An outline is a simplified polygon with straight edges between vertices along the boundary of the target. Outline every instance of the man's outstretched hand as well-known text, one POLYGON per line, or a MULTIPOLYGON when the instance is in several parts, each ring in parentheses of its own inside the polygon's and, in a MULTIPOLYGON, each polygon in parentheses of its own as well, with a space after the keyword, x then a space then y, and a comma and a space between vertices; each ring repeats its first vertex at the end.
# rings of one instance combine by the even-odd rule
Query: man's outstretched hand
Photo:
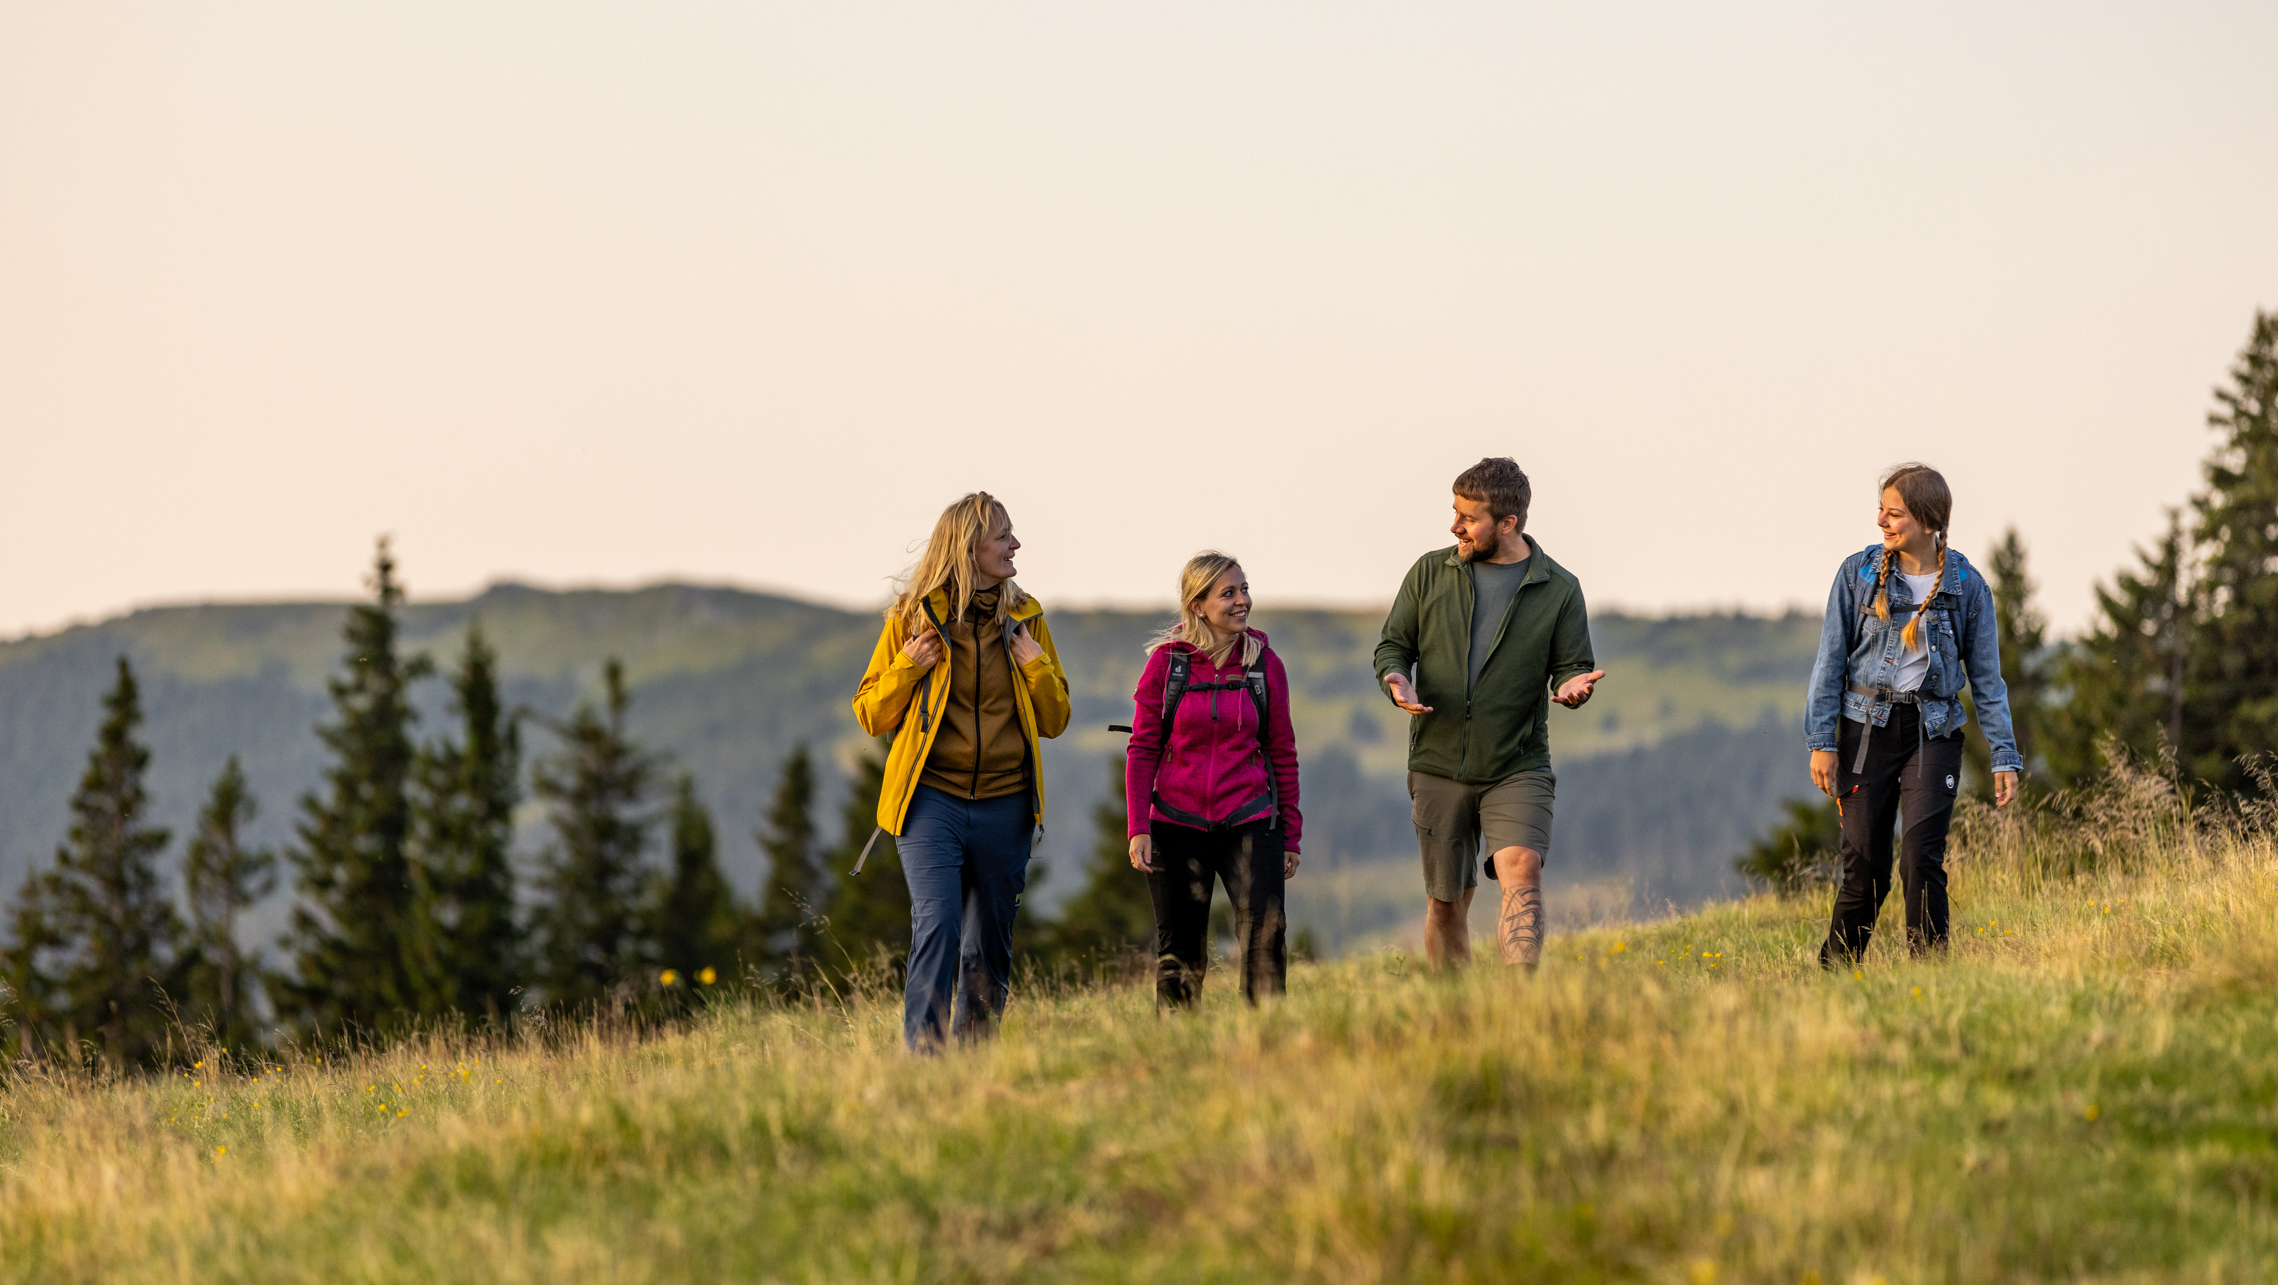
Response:
POLYGON ((1385 675, 1385 682, 1396 705, 1412 715, 1432 712, 1432 707, 1422 705, 1406 675, 1394 672, 1385 675))
POLYGON ((1572 708, 1577 707, 1589 698, 1593 691, 1595 682, 1605 677, 1605 671, 1594 671, 1571 678, 1561 685, 1554 697, 1557 702, 1572 708))

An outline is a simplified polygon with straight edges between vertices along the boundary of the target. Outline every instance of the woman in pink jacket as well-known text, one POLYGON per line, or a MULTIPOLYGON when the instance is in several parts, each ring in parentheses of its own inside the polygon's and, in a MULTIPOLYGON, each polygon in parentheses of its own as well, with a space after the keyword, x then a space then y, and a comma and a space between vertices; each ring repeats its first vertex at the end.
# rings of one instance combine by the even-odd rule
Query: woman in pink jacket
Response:
POLYGON ((1234 912, 1244 998, 1250 1001, 1286 990, 1284 883, 1298 869, 1301 832, 1298 765, 1284 667, 1262 633, 1246 627, 1252 599, 1242 569, 1230 555, 1207 551, 1189 560, 1181 576, 1181 620, 1150 642, 1150 656, 1134 694, 1135 716, 1127 763, 1129 853, 1133 865, 1148 876, 1157 925, 1158 1003, 1182 1007, 1197 998, 1207 965, 1209 915, 1214 881, 1223 880, 1234 912))

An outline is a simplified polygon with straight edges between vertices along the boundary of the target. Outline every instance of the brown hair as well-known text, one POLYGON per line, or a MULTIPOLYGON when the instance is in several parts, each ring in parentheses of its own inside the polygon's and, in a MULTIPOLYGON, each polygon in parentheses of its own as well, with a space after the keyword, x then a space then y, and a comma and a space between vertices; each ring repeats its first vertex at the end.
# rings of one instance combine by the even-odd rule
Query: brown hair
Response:
MULTIPOLYGON (((1939 571, 1942 575, 1952 504, 1951 491, 1941 473, 1924 464, 1911 462, 1894 466, 1881 477, 1877 493, 1879 503, 1882 490, 1895 489, 1910 516, 1934 534, 1939 556, 1939 571)), ((1887 624, 1890 618, 1888 600, 1892 558, 1887 552, 1882 559, 1874 594, 1876 617, 1887 624)), ((1925 593, 1902 631, 1902 643, 1910 650, 1918 645, 1920 623, 1939 587, 1935 582, 1930 593, 1925 593)))
MULTIPOLYGON (((973 598, 978 577, 977 548, 1000 518, 1009 525, 1009 516, 1001 502, 987 492, 973 492, 956 500, 943 511, 917 564, 901 583, 895 600, 885 613, 888 619, 900 622, 905 635, 915 636, 929 627, 922 602, 934 591, 947 590, 951 619, 963 615, 973 598)), ((1025 594, 1009 580, 1000 587, 995 618, 1000 623, 1025 600, 1025 594)))
POLYGON ((1256 661, 1261 646, 1255 634, 1245 630, 1240 635, 1222 635, 1215 631, 1197 608, 1219 579, 1228 571, 1239 568, 1238 561, 1231 555, 1207 549, 1190 559, 1182 570, 1180 581, 1180 620, 1150 639, 1147 650, 1151 652, 1171 642, 1182 641, 1195 646, 1214 665, 1224 665, 1238 640, 1242 643, 1242 664, 1246 667, 1256 661))
POLYGON ((1460 474, 1453 484, 1453 493, 1460 497, 1487 505, 1491 517, 1498 525, 1502 518, 1516 515, 1518 531, 1524 532, 1531 499, 1531 483, 1522 468, 1509 457, 1486 457, 1460 474))

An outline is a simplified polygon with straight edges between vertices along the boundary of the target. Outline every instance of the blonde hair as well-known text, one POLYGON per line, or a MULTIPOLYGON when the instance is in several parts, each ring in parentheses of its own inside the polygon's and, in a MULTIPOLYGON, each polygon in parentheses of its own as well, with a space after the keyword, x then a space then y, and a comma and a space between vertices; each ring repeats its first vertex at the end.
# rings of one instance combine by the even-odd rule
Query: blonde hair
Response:
MULTIPOLYGON (((1929 466, 1917 462, 1896 466, 1882 477, 1877 492, 1896 489, 1909 515, 1933 533, 1938 553, 1938 575, 1942 578, 1952 504, 1951 491, 1941 474, 1929 466)), ((1877 577, 1873 601, 1877 618, 1887 625, 1890 619, 1889 590, 1894 554, 1886 552, 1881 561, 1882 571, 1877 577)), ((1918 645, 1920 624, 1941 586, 1935 580, 1929 593, 1924 594, 1902 630, 1902 645, 1911 650, 1918 645)))
POLYGON ((1225 572, 1240 568, 1237 558, 1222 552, 1207 549, 1187 561, 1180 575, 1180 620, 1151 638, 1146 649, 1150 653, 1171 642, 1185 642, 1197 648, 1214 665, 1223 665, 1238 640, 1243 644, 1241 664, 1245 667, 1254 664, 1263 647, 1255 633, 1246 629, 1238 635, 1220 635, 1197 608, 1225 572))
MULTIPOLYGON (((916 566, 898 583, 896 599, 885 613, 888 620, 899 622, 905 635, 913 636, 932 626, 924 611, 924 600, 936 591, 946 590, 950 599, 950 619, 962 616, 971 604, 978 575, 977 546, 990 535, 995 522, 1002 518, 1009 527, 1009 515, 1001 502, 988 493, 976 491, 962 497, 943 510, 916 566)), ((1027 597, 1013 581, 1001 584, 994 619, 1001 624, 1027 597)))

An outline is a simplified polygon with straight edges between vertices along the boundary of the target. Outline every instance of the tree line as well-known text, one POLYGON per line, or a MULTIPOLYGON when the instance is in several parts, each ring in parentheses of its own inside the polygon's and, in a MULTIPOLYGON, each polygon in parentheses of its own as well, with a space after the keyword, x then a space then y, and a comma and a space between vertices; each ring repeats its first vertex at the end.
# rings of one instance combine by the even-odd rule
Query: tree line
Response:
MULTIPOLYGON (((2258 776, 2278 743, 2278 313, 2259 312, 2206 421, 2219 438, 2202 466, 2201 486, 2184 505, 2169 509, 2164 534, 2096 592, 2097 614, 2085 634, 2070 640, 2051 640, 2019 532, 2010 527, 1990 551, 1984 567, 1996 599, 2001 661, 2029 792, 2050 803, 2102 774, 2116 757, 2156 766, 2187 792, 2253 793, 2269 788, 2258 776)), ((1741 873, 1759 882, 1789 888, 1830 875, 1838 845, 1837 816, 1831 801, 1791 801, 1784 821, 1734 863, 1741 873)), ((1990 750, 1972 714, 1965 754, 1975 793, 1990 796, 1990 750)))
MULTIPOLYGON (((501 690, 499 655, 474 621, 448 679, 451 731, 422 741, 410 691, 435 665, 399 645, 402 589, 384 539, 370 575, 371 599, 348 608, 339 670, 326 683, 333 711, 315 730, 327 757, 320 787, 300 798, 293 838, 281 853, 253 846, 247 835, 259 804, 236 757, 215 779, 171 880, 164 860, 173 836, 149 823, 140 689, 130 660, 119 657, 98 734, 71 802, 71 825, 51 864, 28 874, 7 915, 0 1008, 18 1054, 129 1068, 159 1065, 216 1043, 226 1049, 456 1023, 501 1025, 534 1008, 635 1007, 668 1014, 723 984, 803 994, 899 968, 909 937, 909 899, 891 836, 882 837, 861 877, 846 874, 871 830, 883 779, 883 754, 867 751, 857 762, 835 842, 826 843, 815 817, 818 770, 804 744, 789 752, 757 836, 769 868, 755 905, 739 899, 718 863, 715 824, 692 778, 628 733, 631 693, 620 661, 605 661, 600 694, 560 721, 510 707, 501 690), (241 945, 241 920, 278 885, 289 874, 294 905, 275 960, 241 945), (526 868, 514 852, 524 793, 544 808, 545 841, 526 868), (537 721, 557 747, 524 768, 523 727, 537 721)), ((1056 920, 1024 917, 1019 944, 1029 961, 1047 966, 1120 961, 1152 937, 1146 882, 1126 864, 1120 760, 1113 797, 1095 811, 1099 839, 1080 888, 1056 920)))

